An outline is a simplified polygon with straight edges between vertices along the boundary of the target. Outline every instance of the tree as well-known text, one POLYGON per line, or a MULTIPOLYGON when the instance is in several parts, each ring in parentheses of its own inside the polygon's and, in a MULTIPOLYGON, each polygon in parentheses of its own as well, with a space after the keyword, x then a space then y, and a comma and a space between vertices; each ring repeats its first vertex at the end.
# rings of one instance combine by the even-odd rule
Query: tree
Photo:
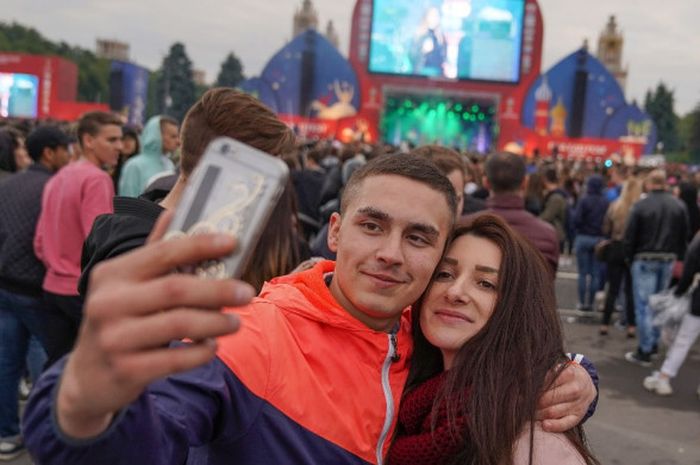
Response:
POLYGON ((684 118, 684 141, 693 163, 700 163, 700 103, 698 103, 694 110, 684 118))
POLYGON ((41 35, 37 30, 14 23, 9 24, 0 22, 0 50, 33 54, 56 55, 74 62, 78 67, 78 100, 105 102, 109 99, 109 76, 110 64, 108 60, 98 58, 91 51, 78 47, 73 47, 64 42, 56 43, 50 41, 41 35))
POLYGON ((160 69, 150 73, 149 72, 148 93, 146 108, 146 118, 149 119, 153 116, 158 115, 162 105, 160 103, 157 93, 158 82, 160 79, 161 73, 160 69))
POLYGON ((159 113, 174 117, 179 121, 183 119, 186 112, 194 103, 196 99, 192 68, 192 63, 187 55, 184 44, 178 42, 172 45, 168 54, 164 59, 157 78, 156 87, 157 108, 159 113))
POLYGON ((658 140, 662 145, 664 152, 674 152, 680 148, 680 139, 678 129, 679 119, 674 110, 674 95, 673 91, 667 88, 665 84, 661 82, 654 92, 648 91, 645 97, 645 110, 653 120, 657 128, 658 140))
POLYGON ((244 78, 242 64, 236 55, 232 53, 229 53, 221 65, 221 68, 216 81, 216 85, 220 87, 236 87, 244 78))

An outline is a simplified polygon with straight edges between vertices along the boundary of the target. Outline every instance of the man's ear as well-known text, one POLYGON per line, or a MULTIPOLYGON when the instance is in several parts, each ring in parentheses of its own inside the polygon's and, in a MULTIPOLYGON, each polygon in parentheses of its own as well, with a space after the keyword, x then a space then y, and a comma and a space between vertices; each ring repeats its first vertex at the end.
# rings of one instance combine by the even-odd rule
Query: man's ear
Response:
POLYGON ((482 184, 485 189, 490 191, 491 189, 491 187, 487 177, 486 176, 482 176, 482 184))
POLYGON ((94 137, 88 133, 87 133, 82 136, 82 141, 81 147, 83 150, 88 149, 92 149, 93 144, 94 140, 94 137))
POLYGON ((341 217, 339 213, 335 212, 330 217, 328 233, 327 242, 328 247, 332 252, 336 253, 338 249, 340 227, 341 223, 341 217))
POLYGON ((55 150, 49 147, 44 147, 44 148, 41 155, 39 160, 45 164, 48 165, 53 165, 55 157, 55 150))

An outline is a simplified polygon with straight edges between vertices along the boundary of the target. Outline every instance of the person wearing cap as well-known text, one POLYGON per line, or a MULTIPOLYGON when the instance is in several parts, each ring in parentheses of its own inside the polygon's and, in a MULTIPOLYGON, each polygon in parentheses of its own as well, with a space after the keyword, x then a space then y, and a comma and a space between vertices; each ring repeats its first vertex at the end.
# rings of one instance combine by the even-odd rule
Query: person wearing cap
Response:
POLYGON ((78 123, 78 137, 82 150, 81 158, 67 166, 47 183, 42 196, 41 211, 34 238, 34 252, 47 268, 43 283, 44 297, 46 308, 42 320, 46 329, 44 336, 49 365, 71 350, 82 318, 82 300, 78 292, 78 281, 80 274, 80 263, 83 244, 97 216, 113 211, 114 186, 111 178, 104 168, 115 166, 122 146, 121 120, 113 114, 98 111, 85 114, 78 123))
MULTIPOLYGON (((24 449, 19 428, 18 405, 18 388, 30 348, 43 340, 40 327, 42 300, 42 284, 45 273, 45 267, 34 254, 32 240, 40 212, 42 191, 52 175, 69 162, 70 155, 68 149, 70 142, 69 137, 56 127, 44 126, 33 131, 26 140, 26 147, 33 162, 25 171, 15 173, 0 181, 0 279, 0 460, 8 460, 22 453, 24 449)), ((30 356, 29 370, 32 378, 38 377, 46 357, 42 347, 36 356, 30 356)))

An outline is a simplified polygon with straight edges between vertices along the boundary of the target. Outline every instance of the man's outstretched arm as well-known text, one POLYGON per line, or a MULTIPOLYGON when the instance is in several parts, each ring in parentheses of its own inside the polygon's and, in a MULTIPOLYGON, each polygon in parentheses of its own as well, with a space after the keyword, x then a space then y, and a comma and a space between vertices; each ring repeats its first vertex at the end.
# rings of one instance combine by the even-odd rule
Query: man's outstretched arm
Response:
MULTIPOLYGON (((144 393, 147 387, 156 380, 209 363, 217 352, 214 338, 237 331, 237 317, 219 312, 222 307, 243 305, 253 297, 253 289, 245 283, 228 280, 203 280, 194 276, 170 273, 178 267, 226 255, 235 248, 235 240, 224 236, 202 236, 155 243, 164 233, 169 215, 155 226, 152 243, 134 252, 100 264, 93 272, 84 310, 84 319, 75 348, 62 366, 54 367, 40 383, 28 406, 25 428, 26 441, 32 451, 47 451, 47 441, 57 441, 55 446, 76 446, 88 440, 91 449, 100 447, 99 436, 136 413, 153 418, 142 418, 144 424, 153 426, 157 416, 144 393), (169 341, 187 339, 195 342, 176 348, 168 348, 169 341), (50 430, 56 433, 52 438, 50 430)), ((48 451, 40 463, 66 463, 60 460, 49 460, 57 451, 48 451)), ((128 442, 120 447, 129 448, 128 442)))

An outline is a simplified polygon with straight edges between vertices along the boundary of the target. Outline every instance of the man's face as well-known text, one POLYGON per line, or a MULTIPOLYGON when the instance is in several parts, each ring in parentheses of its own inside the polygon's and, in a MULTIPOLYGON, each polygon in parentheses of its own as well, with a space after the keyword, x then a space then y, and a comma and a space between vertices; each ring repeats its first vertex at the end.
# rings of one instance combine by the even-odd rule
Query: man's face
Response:
POLYGON ((106 166, 111 167, 116 166, 120 152, 122 148, 122 130, 119 125, 102 125, 99 131, 94 137, 87 133, 84 137, 84 156, 94 163, 96 163, 101 166, 106 166))
POLYGON ((172 124, 165 124, 161 131, 162 143, 162 147, 163 153, 170 153, 174 151, 179 147, 180 143, 179 135, 179 131, 177 126, 172 124))
POLYGON ((48 147, 45 149, 44 158, 52 171, 57 171, 64 166, 70 162, 71 155, 67 147, 58 145, 55 149, 49 148, 48 147))
POLYGON ((351 314, 371 328, 378 330, 389 330, 407 306, 415 302, 426 288, 440 259, 454 214, 450 209, 444 195, 422 183, 396 175, 378 175, 365 179, 347 206, 342 218, 336 213, 331 218, 328 242, 329 248, 337 253, 336 269, 330 289, 337 301, 351 314))

